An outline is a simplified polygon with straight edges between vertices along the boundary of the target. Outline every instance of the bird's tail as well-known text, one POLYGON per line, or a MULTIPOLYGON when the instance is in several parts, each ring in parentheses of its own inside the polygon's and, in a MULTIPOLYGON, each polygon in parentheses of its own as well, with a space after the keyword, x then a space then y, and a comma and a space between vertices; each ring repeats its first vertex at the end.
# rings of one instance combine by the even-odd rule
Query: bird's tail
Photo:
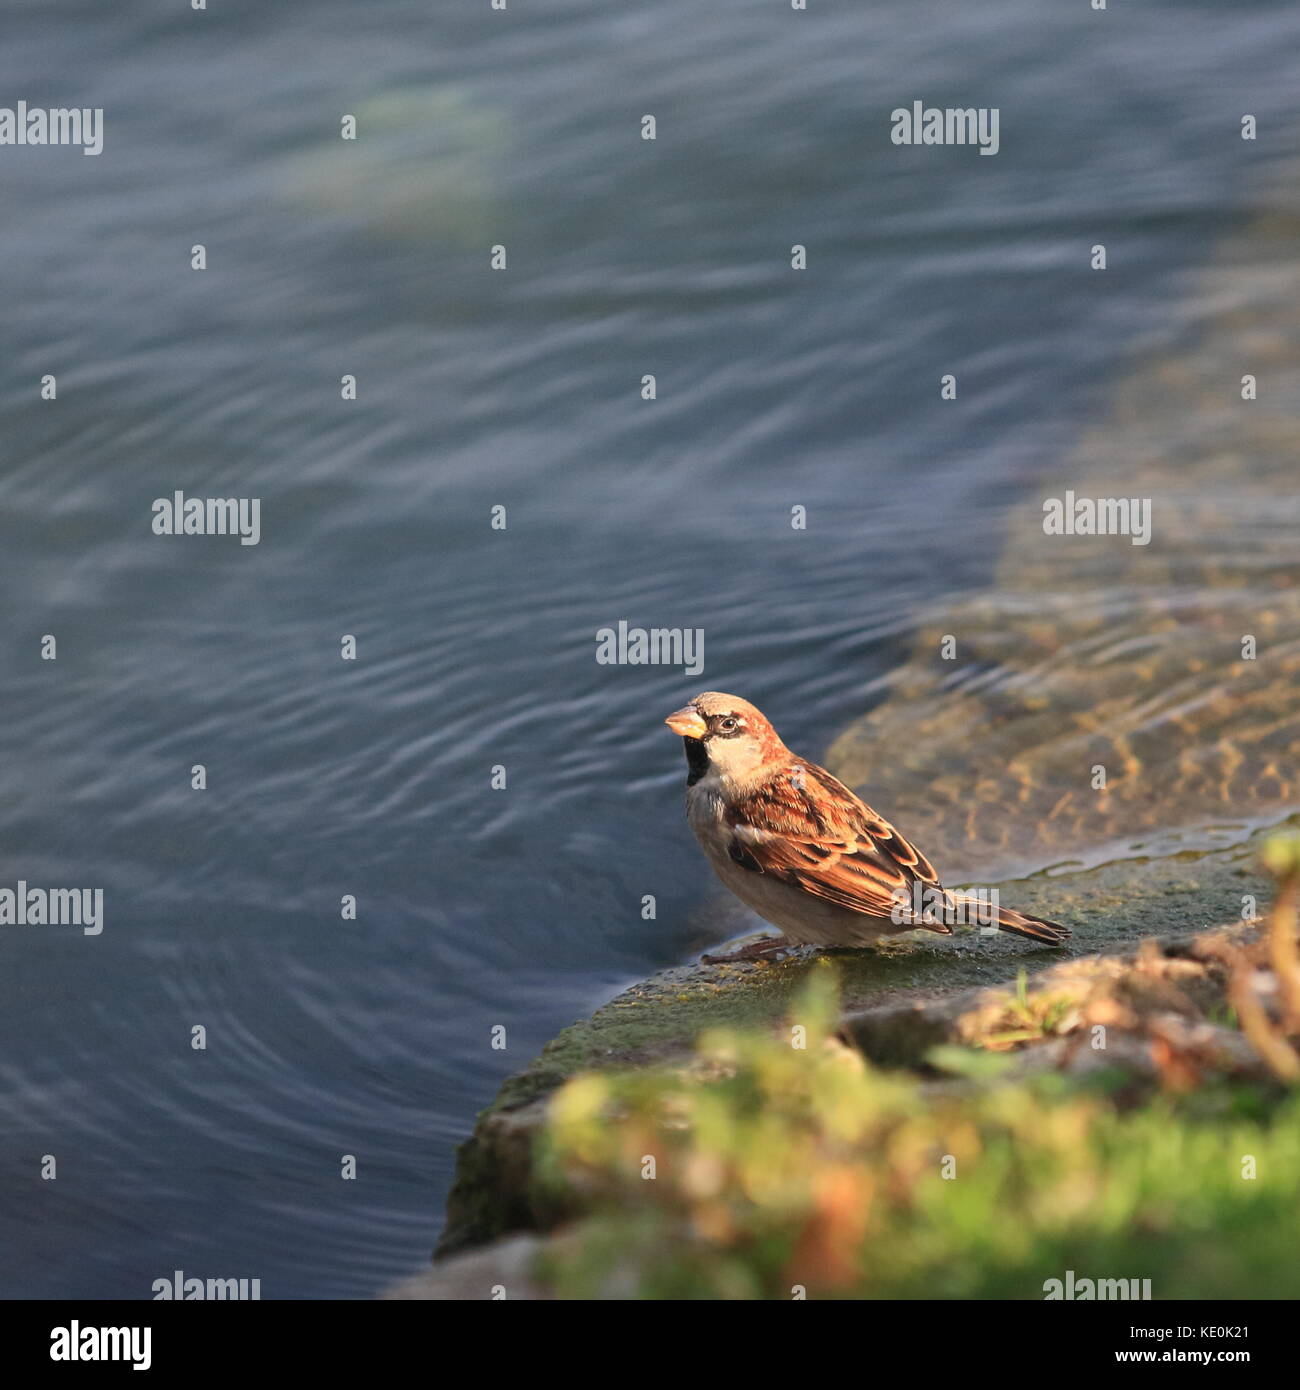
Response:
POLYGON ((1072 935, 1071 930, 1065 926, 998 905, 996 923, 998 930, 1018 935, 1050 945, 1061 945, 1072 935))
POLYGON ((942 908, 926 914, 925 919, 915 919, 914 925, 943 934, 952 934, 952 923, 989 927, 1051 945, 1060 945, 1073 934, 1068 927, 1008 908, 986 897, 944 891, 942 908))

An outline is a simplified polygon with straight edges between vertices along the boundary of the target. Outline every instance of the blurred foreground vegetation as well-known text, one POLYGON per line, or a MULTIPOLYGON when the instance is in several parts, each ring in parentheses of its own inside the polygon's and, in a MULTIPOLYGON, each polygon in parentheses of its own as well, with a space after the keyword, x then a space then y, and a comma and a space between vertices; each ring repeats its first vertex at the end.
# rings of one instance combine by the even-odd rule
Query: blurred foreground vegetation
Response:
POLYGON ((1300 1092, 1295 1086, 1300 1028, 1300 972, 1294 943, 1300 842, 1279 839, 1268 850, 1279 888, 1270 928, 1249 948, 1224 944, 1225 991, 1194 1035, 1140 1019, 1159 1062, 1155 1084, 1140 1083, 1121 1061, 1080 1072, 1018 1065, 1053 1032, 1087 1034, 1088 1016, 1068 1000, 1013 995, 1009 1007, 1034 1025, 990 1032, 986 1047, 937 1049, 928 1075, 877 1070, 839 1039, 834 964, 826 959, 783 1034, 726 1029, 706 1036, 690 1066, 577 1076, 555 1096, 541 1156, 542 1183, 579 1218, 548 1246, 541 1278, 561 1297, 748 1298, 832 1297, 1041 1299, 1050 1279, 1150 1279, 1153 1298, 1293 1298, 1300 1295, 1296 1237, 1300 1216, 1300 1092), (1216 1072, 1205 1037, 1228 1027, 1259 1071, 1216 1072))

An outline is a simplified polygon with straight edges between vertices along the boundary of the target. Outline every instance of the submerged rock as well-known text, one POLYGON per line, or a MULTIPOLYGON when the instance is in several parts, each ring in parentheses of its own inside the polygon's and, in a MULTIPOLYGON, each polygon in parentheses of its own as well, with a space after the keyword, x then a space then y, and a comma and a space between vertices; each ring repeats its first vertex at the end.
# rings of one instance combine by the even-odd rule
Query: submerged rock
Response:
POLYGON ((1155 854, 1227 844, 1300 809, 1300 500, 1295 485, 1300 443, 1300 286, 1292 265, 1300 205, 1292 179, 1272 193, 1270 207, 1225 244, 1185 303, 1177 347, 1136 363, 1116 387, 1108 417, 1087 433, 1052 485, 1014 511, 991 591, 942 607, 923 621, 911 658, 892 675, 887 699, 835 741, 828 758, 833 771, 935 853, 945 881, 998 879, 1062 862, 1084 866, 1135 853, 1155 854), (1101 499, 1124 500, 1133 524, 1149 504, 1149 535, 1048 535, 1055 510, 1101 499), (955 638, 955 660, 941 656, 946 637, 955 638))
POLYGON ((525 1235, 512 1237, 441 1262, 428 1271, 412 1276, 381 1295, 386 1301, 471 1300, 529 1301, 548 1297, 532 1274, 533 1262, 542 1245, 540 1238, 525 1235))
POLYGON ((356 221, 383 239, 420 239, 436 254, 449 250, 485 249, 501 226, 501 166, 509 150, 509 124, 504 112, 478 100, 467 86, 437 85, 377 93, 349 110, 356 120, 357 139, 348 141, 334 136, 310 151, 285 158, 275 183, 285 200, 356 221))

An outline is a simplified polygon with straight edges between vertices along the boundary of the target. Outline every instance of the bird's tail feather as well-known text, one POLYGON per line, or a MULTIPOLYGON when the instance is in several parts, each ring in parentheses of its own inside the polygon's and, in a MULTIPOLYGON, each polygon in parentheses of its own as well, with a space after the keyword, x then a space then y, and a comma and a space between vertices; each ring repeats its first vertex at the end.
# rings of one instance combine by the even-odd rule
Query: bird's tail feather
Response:
POLYGON ((1072 934, 1068 927, 993 903, 984 897, 944 891, 942 907, 908 919, 911 926, 947 935, 953 934, 953 923, 986 927, 995 926, 999 930, 1051 945, 1062 945, 1072 934))
POLYGON ((996 926, 1001 931, 1018 935, 1050 945, 1061 945, 1072 935, 1068 927, 1011 909, 998 906, 996 926))

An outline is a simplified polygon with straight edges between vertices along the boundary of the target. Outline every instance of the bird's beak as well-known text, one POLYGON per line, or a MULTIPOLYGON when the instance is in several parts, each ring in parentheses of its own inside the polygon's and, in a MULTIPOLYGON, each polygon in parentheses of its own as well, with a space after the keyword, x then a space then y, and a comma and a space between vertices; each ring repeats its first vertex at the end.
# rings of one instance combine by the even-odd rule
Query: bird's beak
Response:
POLYGON ((687 738, 700 739, 708 732, 708 725, 696 708, 687 706, 668 716, 665 722, 673 732, 687 738))

